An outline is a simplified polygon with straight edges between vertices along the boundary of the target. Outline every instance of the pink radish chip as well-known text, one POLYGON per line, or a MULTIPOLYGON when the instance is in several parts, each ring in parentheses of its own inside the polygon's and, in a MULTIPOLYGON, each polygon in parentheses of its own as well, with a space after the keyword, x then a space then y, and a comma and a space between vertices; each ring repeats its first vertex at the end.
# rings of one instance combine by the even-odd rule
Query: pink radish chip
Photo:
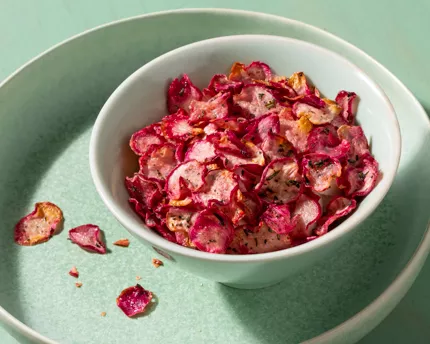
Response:
POLYGON ((203 133, 203 129, 195 128, 189 124, 189 118, 181 108, 176 114, 171 115, 164 118, 162 124, 162 128, 164 133, 168 139, 176 142, 187 141, 193 137, 203 133))
POLYGON ((251 84, 253 85, 247 85, 243 87, 241 93, 233 96, 233 100, 234 104, 241 108, 244 114, 252 118, 262 116, 272 112, 273 113, 279 112, 282 108, 278 101, 271 92, 268 88, 257 85, 251 84))
POLYGON ((305 156, 302 161, 302 166, 304 174, 308 181, 311 188, 316 192, 322 192, 330 188, 336 179, 341 175, 342 171, 342 167, 338 159, 332 158, 329 155, 312 153, 305 156))
MULTIPOLYGON (((299 118, 306 117, 312 124, 319 125, 326 124, 331 122, 341 113, 341 108, 334 102, 330 100, 326 99, 321 100, 315 96, 311 101, 304 102, 304 98, 297 102, 293 106, 293 111, 295 115, 299 118), (317 100, 324 103, 324 105, 320 104, 317 100)), ((312 96, 307 96, 305 97, 309 98, 312 96)))
POLYGON ((248 128, 248 132, 243 139, 247 141, 251 141, 256 144, 261 142, 268 138, 270 134, 271 135, 278 134, 280 129, 279 117, 275 114, 271 114, 263 116, 256 119, 254 123, 251 124, 250 128, 248 128))
POLYGON ((356 107, 356 103, 357 95, 353 92, 349 92, 342 90, 337 95, 335 99, 335 100, 339 105, 342 109, 341 115, 345 120, 348 124, 350 124, 354 123, 356 107))
POLYGON ((184 74, 181 79, 174 79, 171 83, 168 90, 167 95, 167 103, 168 111, 172 114, 176 112, 180 109, 182 109, 188 112, 189 110, 189 106, 192 101, 198 101, 202 99, 202 94, 200 90, 194 85, 186 74, 184 74))
POLYGON ((238 187, 237 177, 234 173, 223 169, 219 169, 208 172, 205 179, 205 184, 203 188, 197 192, 193 194, 193 199, 196 203, 201 204, 206 207, 215 202, 219 204, 228 204, 231 200, 238 187))
POLYGON ((361 127, 359 126, 354 126, 342 125, 337 131, 340 138, 349 142, 350 144, 350 148, 348 156, 348 162, 351 164, 356 164, 361 156, 365 155, 370 154, 368 143, 367 139, 361 127))
POLYGON ((321 217, 322 211, 321 207, 318 201, 318 197, 315 195, 309 196, 311 195, 303 194, 296 200, 295 207, 292 213, 293 217, 297 218, 297 224, 293 231, 289 234, 295 239, 305 239, 312 235, 312 230, 315 226, 318 219, 321 217))
POLYGON ((252 191, 256 185, 257 185, 260 180, 261 174, 263 170, 262 166, 256 165, 261 168, 257 171, 252 171, 251 172, 250 167, 249 165, 247 166, 241 166, 237 168, 234 170, 235 174, 239 177, 239 186, 242 192, 252 191))
POLYGON ((196 212, 195 210, 189 209, 182 207, 171 207, 168 211, 166 215, 166 225, 169 230, 173 232, 182 231, 187 233, 194 223, 195 222, 196 212))
POLYGON ((171 199, 175 200, 183 198, 186 194, 187 190, 194 192, 200 189, 204 184, 204 180, 206 172, 206 167, 195 160, 190 161, 186 162, 179 165, 171 172, 167 179, 166 188, 167 193, 170 198, 171 199))
POLYGON ((262 62, 258 61, 254 61, 249 65, 245 67, 245 70, 249 77, 254 80, 265 80, 267 81, 271 79, 272 75, 270 68, 268 65, 262 62))
POLYGON ((337 132, 334 126, 330 125, 324 125, 326 126, 315 127, 310 133, 308 137, 308 148, 309 152, 314 153, 324 154, 329 156, 335 158, 339 159, 345 157, 348 153, 350 149, 350 143, 346 140, 340 140, 338 136, 337 132))
POLYGON ((290 157, 294 156, 294 148, 290 142, 282 136, 276 135, 268 135, 262 143, 261 148, 264 153, 270 160, 281 159, 286 157, 290 157))
POLYGON ((218 212, 210 210, 203 210, 197 216, 194 224, 189 231, 189 237, 193 244, 200 250, 211 253, 224 253, 233 239, 234 231, 229 219, 222 214, 218 212))
POLYGON ((102 233, 99 227, 95 225, 91 224, 85 224, 69 230, 69 237, 72 242, 76 244, 80 247, 90 252, 102 254, 106 254, 106 247, 102 237, 102 233))
POLYGON ((262 219, 267 226, 279 234, 287 234, 294 230, 297 224, 297 217, 291 217, 291 212, 290 214, 289 206, 285 204, 281 205, 277 205, 271 204, 267 209, 262 215, 262 219))
POLYGON ((141 157, 139 161, 140 167, 140 171, 139 173, 149 178, 152 178, 164 181, 170 173, 178 164, 176 157, 176 148, 171 144, 165 144, 156 148, 152 151, 141 157))
POLYGON ((229 109, 228 100, 230 96, 229 93, 219 93, 207 101, 193 101, 190 105, 190 117, 189 119, 190 123, 197 123, 199 122, 226 118, 229 114, 229 109))
POLYGON ((41 202, 35 204, 35 210, 23 218, 15 225, 14 238, 15 243, 24 246, 30 246, 45 242, 49 240, 62 224, 63 220, 63 214, 60 208, 54 204, 49 202, 41 202))
POLYGON ((267 202, 273 202, 277 204, 286 204, 297 199, 303 190, 302 178, 299 172, 299 167, 297 161, 292 158, 285 158, 283 159, 278 159, 271 162, 265 169, 262 175, 260 182, 255 189, 258 195, 267 202))
POLYGON ((292 242, 290 236, 287 234, 278 234, 263 222, 260 226, 254 229, 248 226, 243 226, 242 228, 236 229, 234 238, 229 248, 228 252, 232 254, 253 254, 271 252, 282 250, 292 246, 292 242))
POLYGON ((153 124, 138 131, 133 134, 130 140, 130 146, 133 151, 138 155, 144 155, 148 150, 152 150, 154 147, 159 145, 165 142, 164 138, 157 133, 156 128, 160 129, 158 124, 153 124))
POLYGON ((262 211, 263 206, 261 201, 255 192, 243 192, 242 195, 238 201, 239 205, 240 205, 244 212, 244 221, 249 224, 253 225, 257 225, 262 211))
POLYGON ((293 145, 295 149, 298 153, 304 153, 307 149, 307 145, 308 135, 311 130, 313 126, 311 122, 305 117, 303 117, 298 120, 294 119, 291 109, 285 107, 279 114, 280 126, 280 130, 279 135, 284 137, 293 145))
POLYGON ((213 161, 217 156, 214 144, 208 140, 201 140, 194 142, 188 150, 185 157, 185 161, 195 160, 201 163, 207 163, 213 161))
POLYGON ((316 234, 319 236, 323 235, 327 233, 330 225, 337 220, 342 217, 344 217, 353 211, 356 207, 356 202, 354 199, 350 199, 340 196, 335 198, 328 204, 325 216, 321 218, 319 222, 322 225, 316 230, 316 234))
POLYGON ((376 160, 369 154, 361 158, 358 163, 356 167, 351 167, 347 168, 342 175, 337 181, 339 188, 344 189, 345 195, 352 197, 362 197, 366 196, 373 190, 376 185, 378 178, 379 174, 378 169, 378 164, 376 160))
POLYGON ((127 317, 131 317, 144 312, 146 308, 151 301, 153 296, 151 292, 143 288, 140 284, 135 284, 137 285, 124 289, 116 299, 117 305, 124 313, 127 317))
POLYGON ((302 96, 312 94, 312 92, 311 88, 308 83, 305 74, 302 72, 296 72, 291 76, 289 77, 287 82, 289 87, 290 87, 294 90, 297 95, 302 96))
POLYGON ((216 94, 220 92, 231 91, 229 92, 235 93, 239 92, 243 85, 243 83, 239 81, 237 81, 229 80, 227 76, 223 74, 217 74, 212 77, 212 78, 209 84, 208 89, 213 90, 216 94))
POLYGON ((140 174, 136 173, 132 178, 126 177, 125 183, 130 197, 134 199, 141 204, 146 209, 150 209, 156 206, 162 199, 161 186, 157 181, 149 179, 144 176, 140 174))

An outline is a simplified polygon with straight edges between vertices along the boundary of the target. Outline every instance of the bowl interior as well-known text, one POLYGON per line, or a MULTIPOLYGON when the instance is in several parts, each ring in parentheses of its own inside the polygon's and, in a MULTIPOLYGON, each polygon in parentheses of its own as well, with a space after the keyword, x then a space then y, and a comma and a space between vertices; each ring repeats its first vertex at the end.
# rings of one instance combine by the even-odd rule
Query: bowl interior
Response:
POLYGON ((127 146, 132 133, 145 126, 160 120, 166 113, 166 90, 172 79, 186 73, 199 88, 205 88, 214 74, 227 73, 234 60, 246 63, 256 60, 268 63, 276 74, 288 76, 297 71, 303 71, 326 97, 334 99, 339 90, 355 91, 359 97, 357 119, 369 140, 372 152, 379 163, 383 178, 369 196, 364 199, 354 214, 340 225, 345 228, 350 223, 358 223, 368 215, 382 199, 392 182, 398 163, 400 151, 400 141, 398 125, 391 105, 383 92, 365 73, 342 57, 318 46, 301 41, 282 37, 258 35, 246 35, 224 37, 198 42, 172 51, 146 64, 123 82, 110 97, 98 116, 92 136, 91 149, 91 161, 93 176, 104 201, 117 217, 127 228, 145 232, 146 239, 159 237, 144 227, 136 214, 132 211, 127 202, 128 196, 124 186, 124 178, 137 170, 137 158, 127 146))

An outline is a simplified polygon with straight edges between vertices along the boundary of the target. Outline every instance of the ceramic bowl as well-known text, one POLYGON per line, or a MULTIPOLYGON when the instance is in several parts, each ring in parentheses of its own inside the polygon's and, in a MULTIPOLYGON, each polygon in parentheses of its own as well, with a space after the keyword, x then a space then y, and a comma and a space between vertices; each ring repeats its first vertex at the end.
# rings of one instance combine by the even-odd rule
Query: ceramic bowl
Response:
POLYGON ((313 44, 289 38, 261 35, 242 35, 216 38, 194 43, 169 52, 146 64, 131 75, 114 91, 101 110, 93 128, 90 145, 90 162, 92 177, 99 195, 112 213, 130 233, 183 268, 197 275, 238 288, 257 288, 269 286, 283 280, 327 255, 332 254, 339 245, 344 245, 356 226, 368 217, 383 199, 392 184, 398 166, 401 148, 400 131, 394 110, 382 89, 357 67, 339 55, 313 44), (128 204, 128 196, 123 179, 137 169, 137 159, 127 146, 132 133, 143 127, 160 120, 166 113, 166 88, 172 79, 186 72, 198 87, 204 88, 214 74, 227 72, 233 61, 248 63, 255 60, 265 61, 279 75, 289 75, 297 71, 304 71, 325 96, 333 100, 338 91, 344 89, 356 92, 360 99, 357 114, 357 118, 371 144, 372 152, 379 164, 382 177, 376 187, 360 204, 352 215, 326 235, 306 244, 281 251, 251 255, 232 255, 212 254, 191 249, 169 242, 145 226, 128 204))

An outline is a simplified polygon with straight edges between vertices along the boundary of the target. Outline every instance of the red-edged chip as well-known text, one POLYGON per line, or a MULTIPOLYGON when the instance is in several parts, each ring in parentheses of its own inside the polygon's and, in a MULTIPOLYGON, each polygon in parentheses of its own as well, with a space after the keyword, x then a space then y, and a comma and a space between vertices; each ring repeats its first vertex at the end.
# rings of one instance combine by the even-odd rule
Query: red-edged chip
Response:
POLYGON ((126 177, 125 183, 130 197, 134 199, 143 206, 144 209, 150 209, 154 207, 161 201, 162 197, 162 187, 158 181, 149 179, 141 174, 136 173, 132 178, 126 177))
POLYGON ((264 167, 257 165, 260 168, 257 170, 253 169, 254 165, 249 165, 247 166, 241 166, 237 168, 234 170, 236 174, 239 178, 239 186, 241 191, 244 192, 252 191, 258 183, 260 180, 261 175, 264 167))
MULTIPOLYGON (((235 132, 240 135, 242 135, 246 132, 248 124, 248 120, 242 117, 228 117, 224 119, 222 119, 212 120, 210 124, 207 127, 212 124, 214 127, 216 132, 223 131, 221 130, 227 131, 231 131, 235 132)), ((205 126, 204 130, 206 134, 209 134, 205 126)))
POLYGON ((69 275, 73 277, 77 278, 79 277, 79 273, 76 267, 74 265, 69 272, 69 275))
POLYGON ((237 138, 233 132, 230 131, 220 137, 220 139, 215 144, 216 150, 219 155, 223 158, 225 168, 233 169, 239 166, 244 165, 258 165, 263 166, 265 163, 264 155, 262 151, 256 145, 249 141, 247 142, 243 142, 237 138))
POLYGON ((116 299, 117 305, 124 313, 126 316, 131 317, 135 315, 140 314, 144 312, 147 306, 151 301, 153 296, 151 292, 143 288, 140 284, 135 284, 137 285, 124 289, 116 299))
POLYGON ((255 61, 245 67, 245 70, 249 77, 254 80, 263 80, 267 81, 271 79, 272 75, 270 67, 266 64, 262 62, 258 61, 255 61))
POLYGON ((324 154, 334 158, 340 159, 346 156, 350 149, 350 144, 346 139, 340 140, 336 130, 334 126, 329 124, 324 126, 314 127, 310 133, 308 137, 308 152, 315 153, 324 154))
POLYGON ((173 232, 181 231, 186 232, 191 228, 195 221, 196 215, 196 211, 192 209, 181 207, 171 207, 168 211, 166 215, 166 225, 169 230, 173 232))
POLYGON ((240 82, 249 82, 250 78, 245 69, 246 69, 245 65, 239 62, 235 62, 232 66, 228 78, 230 80, 240 82))
POLYGON ((347 198, 340 196, 333 199, 327 206, 326 215, 319 220, 320 227, 316 230, 316 234, 319 236, 323 235, 327 233, 329 229, 329 227, 332 223, 340 218, 345 216, 352 212, 356 207, 356 200, 347 198))
POLYGON ((293 158, 284 158, 280 159, 274 160, 266 167, 258 184, 255 189, 258 195, 267 202, 273 202, 277 204, 286 204, 295 200, 296 200, 303 191, 303 185, 302 178, 299 172, 299 167, 297 161, 293 158))
POLYGON ((243 85, 243 83, 239 81, 237 81, 229 80, 227 76, 224 74, 217 74, 212 77, 208 87, 209 90, 213 90, 216 94, 220 92, 231 91, 229 92, 235 93, 239 92, 243 85))
MULTIPOLYGON (((223 205, 213 204, 212 207, 215 210, 222 213, 223 214, 228 218, 229 218, 233 225, 233 226, 237 226, 245 216, 245 212, 240 205, 237 200, 237 197, 233 197, 230 203, 223 205)), ((237 192, 240 193, 239 189, 237 192)))
POLYGON ((348 92, 344 90, 341 90, 337 95, 335 99, 335 100, 339 105, 342 109, 341 115, 345 120, 348 124, 350 124, 354 123, 356 109, 357 105, 356 103, 357 95, 353 92, 348 92))
POLYGON ((205 181, 206 167, 194 159, 177 166, 170 174, 167 179, 166 188, 167 193, 170 198, 174 200, 182 199, 186 194, 188 190, 194 192, 198 190, 203 186, 205 181))
POLYGON ((193 193, 193 199, 196 203, 201 204, 207 208, 211 203, 215 203, 223 205, 228 204, 231 200, 238 187, 237 177, 234 173, 223 169, 219 169, 208 172, 205 178, 205 184, 203 188, 197 192, 193 193))
POLYGON ((305 74, 302 72, 297 72, 288 78, 287 82, 288 86, 292 88, 298 96, 302 96, 309 95, 313 93, 311 88, 307 81, 305 74))
POLYGON ((244 215, 243 219, 247 224, 256 225, 258 224, 260 216, 263 206, 261 200, 255 192, 243 192, 238 199, 238 203, 243 211, 244 215))
POLYGON ((328 99, 321 99, 315 96, 307 96, 297 101, 293 106, 293 111, 296 117, 300 118, 304 117, 308 119, 312 124, 319 125, 326 124, 331 122, 341 113, 341 108, 334 102, 328 99))
POLYGON ((197 216, 194 224, 189 231, 189 236, 194 245, 200 250, 212 253, 224 253, 232 241, 234 234, 234 230, 229 219, 221 213, 211 210, 203 210, 197 216))
POLYGON ((255 117, 259 117, 265 115, 269 113, 276 113, 280 111, 282 107, 279 102, 268 88, 255 84, 251 84, 243 87, 241 93, 233 96, 233 100, 234 104, 241 108, 244 114, 252 118, 255 117))
POLYGON ((376 185, 378 178, 379 174, 378 169, 378 163, 369 153, 360 159, 356 166, 352 166, 346 169, 338 180, 337 183, 340 189, 344 189, 345 194, 349 197, 362 197, 366 196, 373 190, 376 185))
POLYGON ((176 157, 176 147, 171 144, 164 144, 157 147, 152 151, 148 152, 147 155, 142 156, 139 160, 140 169, 139 173, 149 178, 152 178, 160 180, 165 180, 170 173, 178 164, 176 157))
POLYGON ((214 144, 208 140, 200 140, 193 143, 188 149, 185 156, 185 161, 195 160, 201 163, 208 163, 214 160, 217 156, 214 144))
POLYGON ((190 123, 197 123, 210 120, 221 119, 226 118, 229 114, 229 107, 228 100, 231 94, 227 93, 219 93, 207 101, 193 101, 190 105, 190 115, 189 119, 190 123))
POLYGON ((195 246, 191 241, 187 232, 183 231, 178 231, 174 232, 176 243, 182 246, 186 247, 195 248, 195 246))
POLYGON ((134 133, 131 138, 129 143, 132 150, 138 155, 144 155, 148 150, 152 150, 154 147, 159 145, 165 142, 164 138, 159 135, 157 131, 160 130, 159 124, 153 124, 142 129, 134 133))
POLYGON ((194 100, 198 101, 202 99, 202 92, 194 85, 186 74, 184 74, 181 79, 174 79, 171 83, 168 90, 167 95, 167 105, 169 113, 173 113, 177 112, 180 108, 188 112, 190 103, 194 100))
POLYGON ((312 153, 313 154, 308 154, 303 158, 302 163, 303 172, 309 183, 309 185, 316 193, 322 192, 330 188, 335 182, 337 178, 341 175, 342 171, 342 167, 338 159, 329 156, 324 154, 320 154, 312 153))
POLYGON ((15 243, 24 246, 31 246, 48 241, 59 228, 62 224, 63 220, 63 214, 60 208, 54 204, 49 202, 40 202, 35 204, 35 209, 31 213, 24 217, 15 225, 14 238, 15 243))
POLYGON ((270 161, 277 159, 281 159, 286 157, 290 157, 294 156, 294 148, 292 144, 285 138, 279 135, 268 135, 265 139, 261 144, 261 148, 264 153, 269 160, 270 161))
POLYGON ((106 252, 106 247, 102 237, 102 233, 99 227, 95 225, 91 224, 85 224, 69 230, 69 237, 72 242, 76 244, 80 247, 86 250, 94 253, 105 254, 106 252))
POLYGON ((293 217, 297 218, 297 224, 293 231, 289 234, 295 239, 305 239, 312 235, 312 231, 316 224, 316 221, 320 218, 322 213, 322 209, 320 205, 318 200, 318 196, 314 195, 309 195, 304 193, 299 197, 295 203, 295 207, 292 213, 293 217))
POLYGON ((250 254, 263 253, 277 251, 291 247, 292 243, 290 236, 287 234, 278 234, 263 222, 262 222, 259 227, 255 228, 244 226, 235 230, 235 236, 228 250, 228 253, 235 254, 250 254))
POLYGON ((297 217, 292 217, 289 208, 289 206, 285 204, 281 205, 277 205, 271 204, 262 215, 262 219, 267 226, 279 234, 287 234, 293 231, 297 224, 297 217))
POLYGON ((303 117, 298 120, 295 119, 290 108, 284 108, 279 114, 280 126, 280 130, 279 135, 284 137, 293 145, 295 149, 298 153, 304 153, 307 149, 307 140, 309 132, 311 131, 313 126, 311 122, 305 117, 303 117))
POLYGON ((350 148, 348 156, 348 162, 354 166, 359 160, 359 158, 370 153, 367 139, 361 127, 359 126, 352 126, 344 125, 339 127, 337 131, 339 137, 344 140, 348 141, 350 144, 350 148))
POLYGON ((186 141, 198 135, 203 133, 203 129, 199 128, 195 128, 189 124, 189 117, 185 114, 184 110, 180 109, 177 113, 165 117, 162 122, 162 129, 164 134, 168 139, 172 141, 179 142, 186 141))
POLYGON ((279 133, 280 128, 279 117, 275 114, 267 114, 269 115, 262 116, 253 121, 252 122, 247 129, 247 134, 242 139, 246 141, 251 141, 256 144, 257 144, 263 141, 271 135, 275 135, 279 133))

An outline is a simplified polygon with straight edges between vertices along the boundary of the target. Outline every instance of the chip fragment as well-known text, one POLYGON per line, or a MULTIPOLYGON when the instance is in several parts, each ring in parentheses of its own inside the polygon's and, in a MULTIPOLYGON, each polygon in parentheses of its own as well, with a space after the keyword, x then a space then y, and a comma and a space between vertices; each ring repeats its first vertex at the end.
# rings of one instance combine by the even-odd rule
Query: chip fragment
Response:
POLYGON ((72 242, 76 244, 80 247, 90 252, 102 254, 106 254, 106 248, 105 244, 102 239, 102 233, 99 227, 95 225, 91 224, 85 224, 69 230, 69 237, 72 242))
POLYGON ((124 313, 127 317, 132 317, 138 314, 144 313, 148 305, 151 301, 153 297, 152 292, 144 289, 140 284, 136 284, 136 286, 132 286, 123 290, 120 294, 116 299, 117 305, 124 313))

